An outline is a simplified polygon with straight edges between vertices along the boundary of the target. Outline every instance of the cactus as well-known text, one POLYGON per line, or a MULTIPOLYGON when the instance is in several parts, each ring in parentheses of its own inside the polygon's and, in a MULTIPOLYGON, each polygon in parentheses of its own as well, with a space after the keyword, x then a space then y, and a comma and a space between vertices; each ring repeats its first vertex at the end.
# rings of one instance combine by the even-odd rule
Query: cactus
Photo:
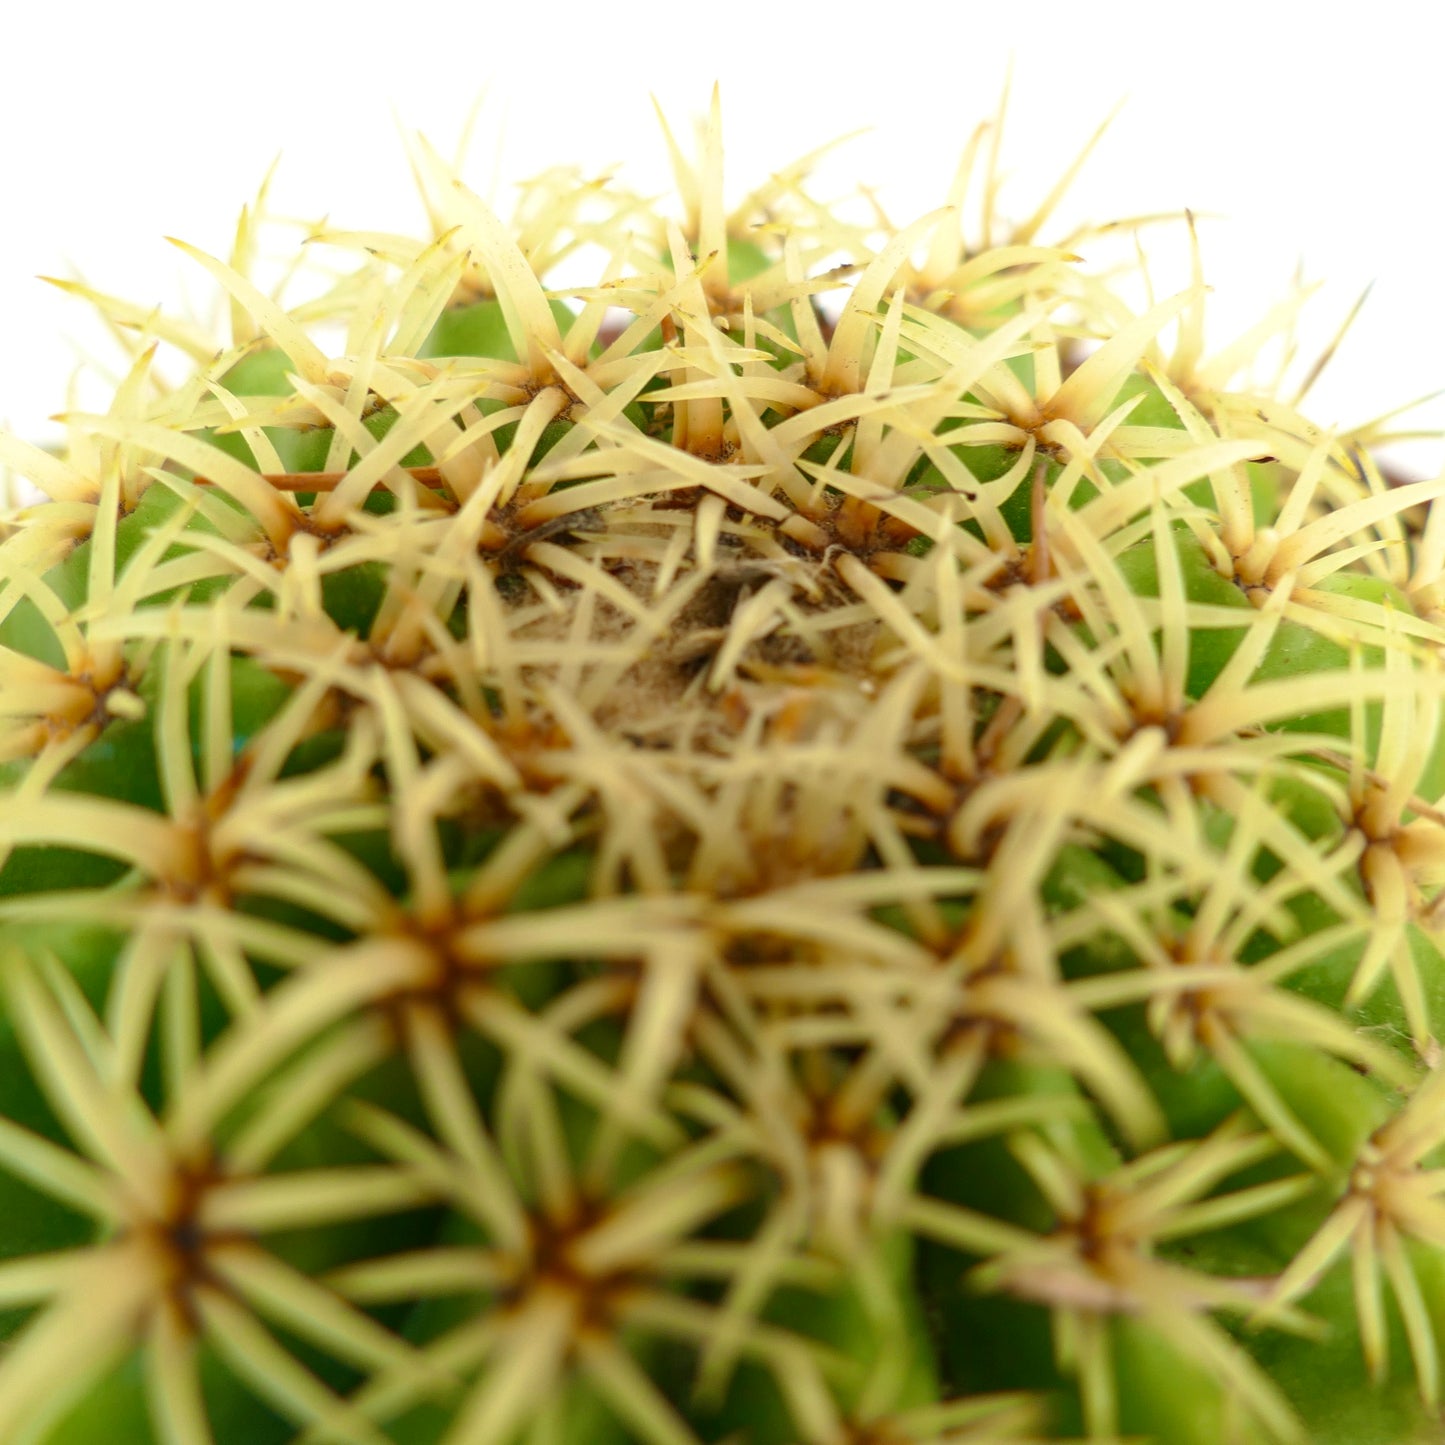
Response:
POLYGON ((0 521, 0 1307, 0 1440, 419 1445, 1153 1441, 1161 1445, 1438 1441, 1445 1315, 1445 960, 1445 860, 1441 481, 1388 485, 1371 453, 1385 430, 1323 431, 1246 370, 1270 339, 1287 339, 1298 297, 1233 346, 1206 351, 1202 276, 1137 314, 1077 255, 1091 232, 1043 244, 1055 197, 1011 230, 998 221, 990 128, 975 133, 942 208, 907 226, 849 221, 810 197, 804 160, 725 212, 716 96, 695 166, 669 136, 683 217, 564 169, 538 178, 507 225, 421 140, 413 150, 433 237, 313 230, 305 251, 344 257, 312 298, 288 307, 254 277, 264 199, 244 215, 229 262, 186 248, 230 299, 229 339, 77 286, 129 341, 132 363, 105 414, 70 413, 60 451, 0 436, 0 458, 46 494, 0 521), (594 286, 545 288, 559 262, 600 253, 594 286), (982 164, 982 234, 959 220, 982 164), (180 381, 159 370, 159 347, 190 360, 180 381))

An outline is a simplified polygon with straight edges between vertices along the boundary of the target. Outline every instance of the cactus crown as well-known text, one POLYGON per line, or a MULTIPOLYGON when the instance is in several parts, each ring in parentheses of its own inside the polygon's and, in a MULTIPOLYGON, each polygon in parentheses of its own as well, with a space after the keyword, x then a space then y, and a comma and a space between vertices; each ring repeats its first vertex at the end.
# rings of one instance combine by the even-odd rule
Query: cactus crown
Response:
POLYGON ((988 128, 973 136, 945 207, 906 227, 845 223, 809 196, 801 162, 725 213, 716 99, 695 170, 672 144, 685 218, 664 224, 638 197, 560 169, 532 183, 508 226, 419 142, 433 238, 314 231, 351 260, 315 299, 289 309, 250 278, 262 205, 244 215, 229 264, 191 250, 230 296, 230 341, 83 288, 133 349, 109 411, 71 416, 60 455, 0 436, 0 456, 47 494, 0 524, 0 945, 4 962, 0 1438, 205 1442, 756 1442, 1423 1440, 1438 1409, 1445 1238, 1441 1192, 1442 828, 1440 483, 1387 487, 1369 451, 1382 431, 1324 432, 1242 373, 1291 308, 1221 352, 1205 350, 1201 276, 1135 316, 1074 253, 1088 233, 1041 245, 1054 199, 1012 231, 999 225, 988 128), (547 273, 587 246, 606 257, 596 286, 547 291, 547 273), (970 245, 959 219, 975 161, 983 165, 983 233, 970 245), (192 358, 189 378, 164 384, 152 364, 160 344, 192 358))

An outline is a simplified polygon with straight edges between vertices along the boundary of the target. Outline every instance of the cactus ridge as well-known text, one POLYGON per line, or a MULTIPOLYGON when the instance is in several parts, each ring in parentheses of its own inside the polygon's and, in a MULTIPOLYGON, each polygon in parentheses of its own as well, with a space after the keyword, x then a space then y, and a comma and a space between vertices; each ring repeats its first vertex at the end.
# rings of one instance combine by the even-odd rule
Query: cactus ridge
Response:
POLYGON ((342 258, 303 302, 263 278, 264 188, 224 261, 185 246, 227 298, 226 338, 81 286, 132 356, 106 413, 70 412, 56 453, 0 435, 0 457, 44 497, 0 517, 0 1207, 0 1440, 178 1445, 790 1442, 1422 1442, 1439 1437, 1445 1257, 1441 1035, 1445 1028, 1441 479, 1392 486, 1373 457, 1391 423, 1321 430, 1279 376, 1260 382, 1258 357, 1291 352, 1298 293, 1232 346, 1206 348, 1202 262, 1185 290, 1136 312, 1079 253, 1152 217, 1040 241, 1075 165, 1026 222, 1001 220, 996 120, 974 133, 942 207, 903 227, 813 198, 808 156, 726 211, 716 94, 694 165, 664 124, 683 206, 675 221, 615 183, 559 168, 530 182, 506 223, 421 139, 411 147, 432 236, 307 229, 303 255, 342 258), (594 285, 548 285, 554 271, 599 256, 594 285))

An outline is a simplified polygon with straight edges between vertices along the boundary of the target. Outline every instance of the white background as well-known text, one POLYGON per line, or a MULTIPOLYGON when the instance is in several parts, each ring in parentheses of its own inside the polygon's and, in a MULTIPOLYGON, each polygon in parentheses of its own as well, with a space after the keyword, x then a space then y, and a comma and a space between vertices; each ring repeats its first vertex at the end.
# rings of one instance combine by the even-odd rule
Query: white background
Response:
MULTIPOLYGON (((1420 29, 1426 5, 1382 2, 1326 12, 1303 4, 1093 3, 871 4, 680 0, 574 5, 562 0, 376 5, 232 0, 227 3, 34 8, 8 21, 0 83, 0 421, 35 442, 59 435, 50 422, 83 355, 113 364, 118 354, 83 305, 34 279, 37 273, 76 277, 141 302, 206 311, 214 292, 201 270, 160 239, 171 233, 224 256, 239 212, 279 152, 273 202, 281 212, 365 228, 409 230, 423 226, 396 126, 419 128, 450 154, 472 104, 484 93, 466 178, 509 211, 508 181, 566 161, 658 194, 670 188, 651 92, 685 140, 721 81, 730 202, 803 151, 861 125, 874 130, 835 153, 810 187, 815 195, 844 197, 866 181, 899 224, 941 203, 961 148, 975 124, 994 110, 1011 56, 1015 77, 1004 148, 1006 211, 1024 217, 1116 100, 1128 100, 1045 241, 1076 221, 1187 207, 1221 217, 1201 222, 1216 344, 1223 344, 1287 292, 1297 263, 1324 286, 1304 315, 1301 368, 1329 338, 1366 282, 1376 282, 1367 306, 1305 408, 1319 423, 1350 426, 1444 385, 1445 87, 1435 38, 1420 29)), ((1185 285, 1177 224, 1145 232, 1161 295, 1185 285)), ((1439 472, 1445 449, 1437 439, 1395 453, 1415 476, 1439 472)), ((1445 427, 1445 399, 1411 412, 1412 425, 1445 427)))

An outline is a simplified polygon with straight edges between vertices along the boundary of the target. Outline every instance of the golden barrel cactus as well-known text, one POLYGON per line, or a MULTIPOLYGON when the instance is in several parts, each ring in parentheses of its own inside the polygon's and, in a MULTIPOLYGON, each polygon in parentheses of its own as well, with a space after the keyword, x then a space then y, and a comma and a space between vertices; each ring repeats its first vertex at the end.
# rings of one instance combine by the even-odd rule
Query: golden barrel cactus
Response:
POLYGON ((434 224, 430 239, 312 230, 303 250, 344 259, 294 306, 254 279, 263 204, 245 213, 229 262, 191 251, 229 297, 228 336, 88 291, 134 359, 104 414, 70 413, 62 450, 0 436, 0 458, 43 495, 0 519, 0 1440, 141 1445, 643 1445, 1151 1440, 1160 1445, 1439 1441, 1445 1286, 1445 1026, 1441 480, 1389 486, 1371 452, 1382 433, 1324 431, 1243 373, 1288 310, 1221 352, 1205 347, 1203 279, 1136 314, 1079 255, 1088 233, 1045 243, 1052 204, 1012 230, 997 221, 992 146, 975 134, 943 207, 902 228, 819 204, 799 163, 725 211, 716 103, 695 166, 672 147, 683 203, 674 220, 610 182, 548 171, 505 223, 420 141, 414 155, 434 224), (966 241, 959 215, 978 161, 987 233, 966 241), (598 257, 594 285, 548 287, 559 263, 598 257), (157 348, 190 358, 180 381, 156 369, 157 348))

